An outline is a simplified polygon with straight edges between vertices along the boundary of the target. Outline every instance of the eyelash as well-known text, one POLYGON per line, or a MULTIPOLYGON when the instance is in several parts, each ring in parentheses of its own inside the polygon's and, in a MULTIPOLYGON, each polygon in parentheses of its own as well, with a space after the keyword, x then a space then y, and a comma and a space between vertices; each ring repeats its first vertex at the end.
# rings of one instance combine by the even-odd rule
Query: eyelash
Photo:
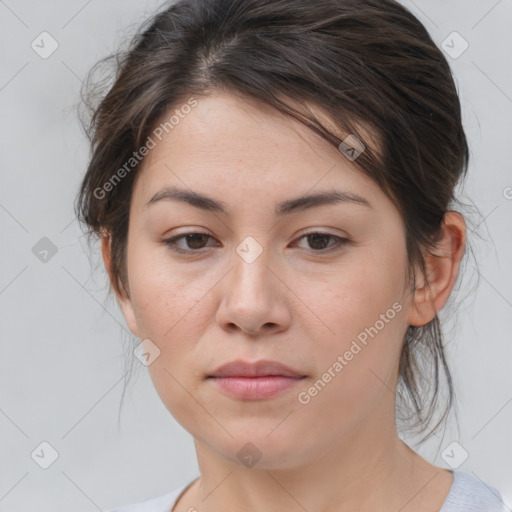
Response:
MULTIPOLYGON (((201 232, 189 232, 162 241, 163 244, 167 246, 173 251, 182 254, 191 255, 194 253, 198 253, 207 248, 193 249, 182 249, 177 246, 177 241, 185 238, 191 235, 203 235, 212 238, 209 234, 201 232)), ((315 250, 316 249, 311 249, 312 252, 317 253, 330 253, 341 249, 351 241, 349 239, 330 234, 331 233, 317 232, 310 232, 302 235, 298 240, 313 235, 320 235, 334 239, 335 239, 335 243, 328 248, 315 250)))

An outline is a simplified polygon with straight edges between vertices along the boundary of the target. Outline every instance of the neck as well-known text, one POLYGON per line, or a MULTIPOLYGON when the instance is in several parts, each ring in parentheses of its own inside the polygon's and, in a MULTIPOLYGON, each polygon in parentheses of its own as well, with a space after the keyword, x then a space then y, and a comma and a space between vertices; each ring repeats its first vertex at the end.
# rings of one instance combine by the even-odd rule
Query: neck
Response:
POLYGON ((240 510, 264 512, 278 510, 302 510, 322 512, 345 512, 357 510, 402 511, 415 510, 414 501, 428 480, 443 470, 429 464, 400 440, 393 425, 392 429, 381 429, 377 431, 358 432, 351 436, 343 436, 343 441, 314 457, 309 457, 307 463, 284 469, 273 467, 261 468, 257 466, 247 468, 221 457, 204 444, 196 440, 196 447, 201 477, 187 501, 189 505, 205 512, 218 512, 222 510, 240 510))

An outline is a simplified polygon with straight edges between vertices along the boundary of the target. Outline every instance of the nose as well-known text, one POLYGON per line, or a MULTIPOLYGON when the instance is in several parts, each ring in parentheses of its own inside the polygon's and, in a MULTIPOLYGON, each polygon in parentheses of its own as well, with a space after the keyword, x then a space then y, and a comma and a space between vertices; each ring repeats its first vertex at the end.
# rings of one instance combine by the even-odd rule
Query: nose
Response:
POLYGON ((252 336, 268 335, 279 332, 288 328, 291 318, 290 310, 287 303, 288 289, 283 282, 282 278, 278 277, 279 271, 271 260, 269 250, 264 248, 256 259, 248 258, 242 253, 234 252, 230 264, 231 270, 223 281, 221 291, 222 295, 216 318, 218 323, 224 330, 232 332, 238 329, 252 336))

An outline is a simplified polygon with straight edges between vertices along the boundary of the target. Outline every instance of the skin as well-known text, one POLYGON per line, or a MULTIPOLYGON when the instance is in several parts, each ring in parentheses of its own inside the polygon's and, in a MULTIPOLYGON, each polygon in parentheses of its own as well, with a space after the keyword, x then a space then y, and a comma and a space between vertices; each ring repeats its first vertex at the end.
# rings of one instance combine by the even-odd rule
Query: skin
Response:
MULTIPOLYGON (((128 294, 115 293, 130 330, 142 340, 149 338, 161 352, 148 368, 156 390, 171 414, 194 438, 201 476, 184 492, 173 510, 211 512, 224 510, 341 512, 360 510, 435 512, 440 508, 454 479, 451 473, 426 461, 399 439, 393 417, 401 344, 408 325, 426 325, 444 305, 453 287, 464 250, 466 232, 463 217, 453 211, 446 214, 437 258, 427 257, 430 288, 419 274, 414 294, 406 280, 406 251, 404 225, 397 209, 377 185, 359 171, 342 153, 297 121, 225 91, 198 99, 198 104, 150 151, 135 181, 131 205, 127 252, 128 294), (220 365, 236 359, 280 361, 307 376, 300 383, 271 399, 255 401, 238 400, 222 393, 205 377, 220 365), (299 403, 298 394, 309 389, 366 328, 371 326, 398 301, 402 308, 307 405, 299 403), (273 209, 278 202, 310 193, 333 189, 350 191, 366 198, 373 208, 351 203, 322 206, 276 218, 273 209), (148 207, 144 204, 165 185, 171 184, 205 194, 224 202, 230 215, 206 212, 182 201, 160 201, 148 207), (178 242, 181 248, 196 252, 188 256, 175 253, 161 241, 190 232, 208 233, 212 238, 178 242), (238 255, 236 247, 249 235, 261 246, 262 254, 250 264, 238 255), (236 454, 248 441, 254 444, 262 457, 253 467, 245 467, 236 454), (303 235, 307 231, 349 238, 350 242, 331 252, 317 248, 336 244, 329 236, 316 242, 303 235)), ((110 269, 109 240, 104 236, 102 247, 106 270, 110 269)))

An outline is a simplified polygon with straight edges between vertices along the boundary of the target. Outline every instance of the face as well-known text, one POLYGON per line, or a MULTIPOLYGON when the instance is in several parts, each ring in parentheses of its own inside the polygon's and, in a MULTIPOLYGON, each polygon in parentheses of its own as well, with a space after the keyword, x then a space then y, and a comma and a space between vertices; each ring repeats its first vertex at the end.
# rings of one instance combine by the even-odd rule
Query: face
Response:
POLYGON ((127 252, 127 265, 130 297, 118 298, 130 329, 158 355, 148 367, 157 392, 174 418, 202 444, 220 457, 240 464, 240 449, 257 451, 260 467, 283 468, 301 464, 359 436, 375 439, 392 421, 399 356, 411 306, 407 293, 405 232, 399 212, 377 185, 359 171, 347 157, 299 122, 232 95, 221 93, 200 99, 149 151, 135 182, 131 204, 127 252), (230 361, 258 362, 263 360, 281 363, 289 369, 262 367, 260 377, 248 377, 239 366, 228 377, 217 369, 230 361), (339 201, 294 201, 301 197, 337 192, 339 201), (161 193, 167 186, 184 192, 181 196, 161 193), (185 200, 190 193, 206 196, 211 200, 185 200))

